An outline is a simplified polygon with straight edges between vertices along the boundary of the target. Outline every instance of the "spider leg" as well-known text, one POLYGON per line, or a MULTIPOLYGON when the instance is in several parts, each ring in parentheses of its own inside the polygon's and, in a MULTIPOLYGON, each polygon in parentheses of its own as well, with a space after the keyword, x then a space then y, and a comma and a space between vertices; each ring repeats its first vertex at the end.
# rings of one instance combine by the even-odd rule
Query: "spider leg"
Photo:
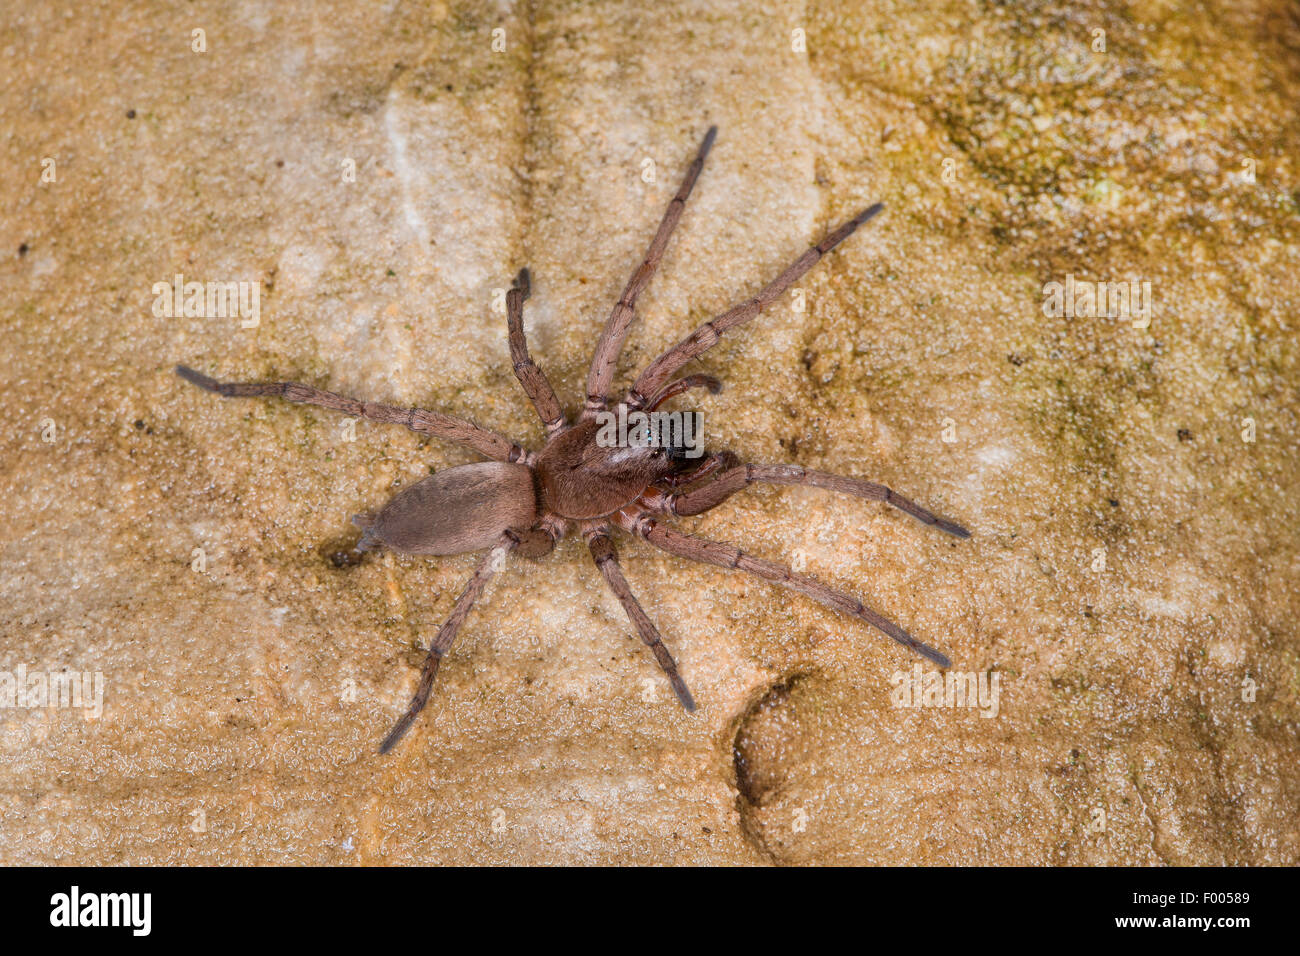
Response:
POLYGON ((754 557, 731 545, 681 533, 665 526, 647 514, 630 514, 621 511, 615 518, 621 527, 645 539, 648 543, 669 553, 695 561, 725 568, 741 570, 806 596, 833 609, 865 621, 905 647, 945 668, 951 666, 949 659, 937 650, 913 637, 900 627, 866 606, 858 599, 796 572, 784 565, 754 557))
POLYGON ((308 404, 335 410, 350 416, 399 425, 468 447, 493 460, 510 462, 529 461, 530 455, 525 449, 503 436, 478 426, 467 420, 436 412, 415 408, 408 409, 357 400, 331 392, 292 382, 256 383, 223 383, 183 365, 178 365, 175 370, 182 378, 199 387, 225 397, 279 397, 292 402, 308 404))
POLYGON ((527 347, 523 325, 523 304, 530 294, 530 279, 527 269, 522 269, 513 286, 507 293, 506 302, 509 336, 509 346, 515 374, 538 413, 545 427, 548 437, 562 430, 566 423, 560 404, 552 387, 545 375, 532 359, 527 347))
POLYGON ((519 543, 518 537, 510 532, 505 532, 496 546, 484 556, 475 572, 456 601, 450 615, 432 642, 422 670, 417 688, 408 709, 396 723, 379 748, 381 754, 389 752, 408 730, 427 703, 442 658, 452 645, 461 626, 488 583, 503 563, 505 558, 519 543))
MULTIPOLYGON (((738 462, 737 456, 729 451, 718 452, 705 457, 699 466, 683 474, 670 476, 660 483, 670 488, 681 488, 697 483, 721 470, 735 467, 738 462)), ((667 496, 655 490, 642 498, 655 502, 655 510, 673 513, 667 509, 667 496)))
POLYGON ((698 374, 683 377, 667 384, 648 400, 634 390, 630 391, 627 400, 630 409, 644 408, 648 411, 654 411, 661 405, 677 395, 694 388, 705 387, 712 394, 718 394, 722 388, 722 381, 711 376, 698 374))
POLYGON ((710 126, 693 161, 687 171, 677 193, 671 201, 641 263, 632 275, 611 313, 593 354, 587 382, 587 396, 582 418, 587 420, 606 408, 609 389, 621 351, 633 319, 636 299, 656 271, 672 232, 681 217, 685 205, 716 137, 717 126, 710 126))
POLYGON ((585 534, 593 559, 605 578, 610 588, 623 606, 628 616, 636 627, 643 641, 651 650, 667 677, 677 698, 689 713, 695 711, 696 705, 690 692, 678 671, 676 663, 664 644, 661 635, 645 613, 629 586, 621 570, 616 549, 612 541, 605 532, 606 526, 597 526, 586 530, 585 534))
POLYGON ((810 486, 883 502, 911 515, 926 524, 963 539, 970 537, 970 532, 950 520, 938 516, 885 486, 865 480, 787 465, 767 465, 747 464, 732 468, 705 486, 679 494, 670 494, 664 497, 663 506, 670 514, 682 516, 697 515, 716 507, 732 495, 755 483, 810 486))
POLYGON ((559 516, 547 513, 532 529, 518 533, 519 543, 515 553, 520 557, 534 559, 542 557, 553 551, 557 541, 565 536, 569 528, 569 522, 559 516))
POLYGON ((714 346, 727 331, 752 320, 814 266, 821 258, 882 210, 883 205, 876 203, 830 232, 817 244, 811 247, 754 297, 703 324, 675 346, 655 359, 637 378, 632 390, 641 395, 653 394, 684 365, 714 346))

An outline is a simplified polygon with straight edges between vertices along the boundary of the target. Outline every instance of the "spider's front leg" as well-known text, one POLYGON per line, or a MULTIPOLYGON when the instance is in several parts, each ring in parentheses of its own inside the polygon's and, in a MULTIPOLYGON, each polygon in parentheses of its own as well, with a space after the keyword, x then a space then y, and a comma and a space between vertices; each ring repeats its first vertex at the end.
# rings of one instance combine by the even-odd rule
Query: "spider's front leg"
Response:
POLYGON ((684 339, 650 363, 634 382, 633 391, 641 395, 654 394, 682 367, 713 347, 725 333, 754 319, 828 253, 881 211, 882 204, 876 203, 840 225, 790 264, 787 269, 752 298, 707 321, 684 339))
POLYGON ((716 507, 732 495, 757 483, 816 487, 872 500, 881 501, 911 515, 926 524, 962 539, 970 538, 970 532, 963 527, 926 509, 882 484, 805 468, 795 465, 775 465, 743 464, 731 468, 707 485, 681 494, 670 494, 662 497, 662 509, 675 516, 697 515, 716 507))
POLYGON ((647 513, 637 513, 626 510, 615 515, 614 519, 619 526, 640 537, 659 549, 686 559, 729 569, 738 569, 811 598, 819 603, 868 623, 905 647, 945 668, 952 666, 950 660, 939 651, 915 638, 903 629, 850 595, 832 588, 785 565, 757 558, 732 545, 684 534, 666 526, 647 513))
MULTIPOLYGON (((665 478, 659 483, 670 489, 684 488, 697 483, 723 470, 732 468, 738 464, 738 457, 728 450, 706 456, 697 467, 665 478)), ((665 510, 657 506, 660 502, 667 503, 668 495, 664 492, 656 490, 642 496, 642 500, 656 503, 650 510, 665 510)), ((673 498, 680 497, 673 494, 673 498)))
POLYGON ((607 396, 621 351, 635 313, 636 300, 655 272, 662 258, 670 237, 680 218, 716 137, 717 127, 711 126, 702 141, 694 160, 688 168, 677 193, 669 204, 641 263, 633 273, 611 313, 594 350, 588 376, 586 401, 582 415, 583 420, 590 420, 609 405, 607 396))
POLYGON ((630 410, 640 410, 653 411, 670 399, 689 390, 704 387, 712 394, 718 394, 722 388, 722 381, 712 376, 696 374, 682 377, 665 385, 654 395, 648 399, 633 388, 628 391, 625 401, 630 410))

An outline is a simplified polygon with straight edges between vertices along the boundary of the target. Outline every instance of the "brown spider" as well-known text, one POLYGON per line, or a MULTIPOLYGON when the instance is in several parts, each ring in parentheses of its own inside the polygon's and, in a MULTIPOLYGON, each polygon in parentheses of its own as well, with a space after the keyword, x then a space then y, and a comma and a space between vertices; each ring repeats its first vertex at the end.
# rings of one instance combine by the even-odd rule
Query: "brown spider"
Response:
MULTIPOLYGON (((741 464, 727 451, 693 462, 681 448, 641 443, 613 446, 597 440, 598 418, 610 410, 609 390, 617 361, 634 315, 635 299, 654 274, 717 133, 711 126, 646 252, 610 315, 593 354, 584 409, 577 423, 568 423, 552 387, 527 350, 522 321, 523 304, 529 295, 529 272, 522 270, 506 298, 510 350, 515 373, 544 423, 548 440, 538 453, 471 422, 437 412, 364 402, 297 383, 222 383, 182 365, 175 370, 189 382, 224 396, 276 396, 382 422, 394 423, 472 448, 491 460, 446 469, 405 488, 376 513, 352 518, 364 531, 359 550, 382 545, 401 553, 447 555, 489 548, 431 645, 411 705, 379 747, 386 754, 405 733, 427 702, 440 663, 472 607, 509 551, 534 559, 545 555, 576 524, 601 572, 664 671, 684 708, 693 712, 695 703, 660 635, 632 593, 622 573, 609 532, 614 525, 673 555, 718 566, 743 570, 867 622, 901 644, 946 668, 949 659, 852 597, 782 565, 754 557, 730 545, 679 533, 656 516, 701 515, 752 483, 807 485, 885 502, 960 539, 970 533, 877 483, 786 465, 741 464)), ((876 203, 836 228, 751 299, 710 320, 647 366, 619 404, 629 411, 652 411, 675 395, 701 386, 716 394, 722 383, 705 375, 672 376, 718 342, 723 334, 752 320, 825 255, 883 208, 876 203)))

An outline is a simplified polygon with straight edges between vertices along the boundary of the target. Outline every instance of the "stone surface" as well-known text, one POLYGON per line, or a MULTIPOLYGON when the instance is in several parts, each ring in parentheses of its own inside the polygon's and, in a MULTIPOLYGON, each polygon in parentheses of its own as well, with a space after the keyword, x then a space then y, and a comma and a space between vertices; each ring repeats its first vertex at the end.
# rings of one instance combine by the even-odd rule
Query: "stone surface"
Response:
POLYGON ((1299 863, 1297 359, 1300 29, 1293 4, 985 4, 310 3, 28 5, 4 18, 0 390, 10 427, 0 434, 0 671, 103 673, 103 712, 34 707, 0 709, 0 861, 7 863, 817 862, 992 863, 1299 863), (576 538, 539 563, 516 562, 495 581, 442 668, 429 711, 395 753, 380 759, 374 747, 406 704, 425 648, 478 559, 369 556, 357 566, 331 560, 357 539, 348 519, 426 473, 475 456, 396 428, 362 423, 270 400, 218 400, 173 376, 177 361, 227 379, 297 379, 355 396, 458 413, 536 446, 541 431, 515 382, 494 295, 522 264, 533 270, 529 344, 573 411, 593 342, 709 122, 721 133, 623 355, 625 375, 772 276, 828 228, 877 198, 888 210, 802 281, 806 312, 790 296, 696 364, 727 379, 725 392, 702 403, 709 442, 754 461, 789 462, 878 479, 971 526, 975 537, 957 543, 879 505, 802 489, 753 490, 685 526, 798 565, 864 599, 952 657, 955 671, 999 675, 998 709, 895 707, 894 685, 915 663, 873 631, 764 583, 621 543, 626 573, 678 658, 701 709, 684 715, 576 538), (1152 322, 1044 315, 1044 285, 1070 277, 1151 282, 1152 322), (154 315, 154 283, 186 279, 260 283, 261 321, 154 315))

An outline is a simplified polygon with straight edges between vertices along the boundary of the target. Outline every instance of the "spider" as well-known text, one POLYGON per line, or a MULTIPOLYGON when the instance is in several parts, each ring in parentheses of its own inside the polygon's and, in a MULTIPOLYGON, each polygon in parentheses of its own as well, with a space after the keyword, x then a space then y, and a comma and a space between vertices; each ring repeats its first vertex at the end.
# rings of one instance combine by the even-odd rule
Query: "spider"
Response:
MULTIPOLYGON (((188 382, 225 397, 273 396, 379 422, 393 423, 468 447, 491 460, 444 469, 402 490, 377 512, 352 517, 364 531, 357 550, 384 546, 403 554, 448 555, 488 549, 430 646, 412 702, 379 747, 386 754, 404 736, 427 703, 437 671, 477 599, 510 552, 533 560, 549 553, 560 538, 575 528, 584 537, 592 558, 688 712, 696 709, 692 696, 660 634, 632 592, 622 572, 611 531, 617 527, 670 554, 699 562, 743 571, 806 596, 872 626, 910 650, 946 668, 949 659, 853 597, 779 563, 757 558, 731 545, 681 533, 664 519, 703 514, 754 483, 810 486, 884 502, 960 539, 970 533, 880 484, 791 465, 742 464, 728 451, 693 460, 682 447, 627 442, 622 447, 597 440, 598 422, 611 411, 610 385, 640 294, 653 276, 717 135, 715 125, 708 130, 644 256, 612 310, 592 355, 583 410, 576 422, 568 421, 546 376, 529 355, 523 328, 523 304, 530 294, 529 271, 521 269, 506 296, 509 347, 515 373, 545 427, 546 443, 536 452, 469 421, 437 412, 365 402, 298 383, 223 383, 182 365, 175 371, 188 382)), ((877 202, 831 231, 755 296, 708 321, 648 365, 613 409, 650 412, 675 396, 701 387, 716 395, 722 383, 709 375, 674 375, 717 343, 724 334, 751 321, 828 253, 883 209, 877 202)))

